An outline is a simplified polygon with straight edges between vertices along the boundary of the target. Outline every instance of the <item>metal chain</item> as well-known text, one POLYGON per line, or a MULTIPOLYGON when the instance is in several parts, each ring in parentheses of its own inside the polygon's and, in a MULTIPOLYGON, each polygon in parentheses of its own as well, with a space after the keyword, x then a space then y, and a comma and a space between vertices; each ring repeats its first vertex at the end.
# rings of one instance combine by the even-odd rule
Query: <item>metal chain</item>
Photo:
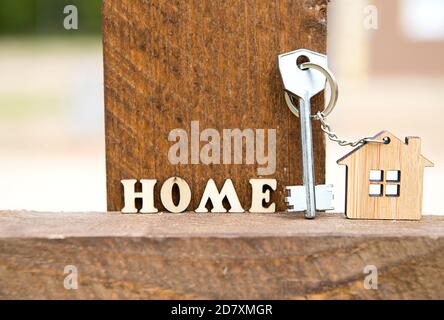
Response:
POLYGON ((330 140, 337 143, 341 146, 348 146, 355 147, 360 146, 368 142, 375 143, 381 143, 385 144, 389 142, 390 141, 385 138, 383 140, 379 140, 372 137, 367 137, 354 141, 349 141, 340 139, 335 132, 331 129, 330 125, 326 122, 326 118, 323 113, 319 111, 316 115, 321 124, 321 130, 328 136, 329 140, 330 140))

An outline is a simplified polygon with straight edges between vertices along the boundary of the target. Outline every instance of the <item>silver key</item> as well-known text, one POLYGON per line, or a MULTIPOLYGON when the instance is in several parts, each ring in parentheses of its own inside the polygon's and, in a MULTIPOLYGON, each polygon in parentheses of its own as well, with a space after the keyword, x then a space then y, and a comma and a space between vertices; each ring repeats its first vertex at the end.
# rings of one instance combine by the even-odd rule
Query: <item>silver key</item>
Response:
MULTIPOLYGON (((294 51, 284 54, 278 56, 278 63, 285 90, 290 96, 299 98, 299 110, 292 110, 293 113, 299 116, 301 123, 301 134, 303 169, 303 175, 304 187, 298 188, 294 188, 292 193, 290 188, 290 195, 287 199, 289 204, 293 207, 292 211, 296 211, 301 208, 306 211, 305 217, 309 219, 315 218, 316 214, 316 192, 313 157, 313 147, 311 119, 311 98, 320 92, 324 90, 326 80, 322 73, 309 69, 303 70, 297 66, 298 57, 305 56, 311 62, 326 67, 327 63, 327 56, 304 49, 294 51), (301 199, 305 199, 306 206, 298 205, 301 199), (302 193, 305 189, 305 195, 302 193)), ((332 193, 323 188, 318 190, 322 195, 325 199, 332 199, 332 193)), ((318 210, 323 210, 319 207, 318 210)))

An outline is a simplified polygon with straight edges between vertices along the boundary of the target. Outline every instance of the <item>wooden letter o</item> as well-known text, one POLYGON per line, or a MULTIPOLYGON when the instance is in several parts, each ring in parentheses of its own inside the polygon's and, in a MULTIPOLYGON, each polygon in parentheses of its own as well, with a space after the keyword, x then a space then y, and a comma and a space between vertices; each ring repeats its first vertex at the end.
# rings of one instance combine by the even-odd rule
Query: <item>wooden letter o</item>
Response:
POLYGON ((188 184, 184 179, 177 177, 172 177, 165 181, 162 186, 160 195, 162 204, 169 212, 174 213, 180 213, 185 211, 188 207, 191 201, 191 190, 188 184), (174 203, 172 194, 173 188, 176 183, 179 189, 179 202, 177 206, 174 203))

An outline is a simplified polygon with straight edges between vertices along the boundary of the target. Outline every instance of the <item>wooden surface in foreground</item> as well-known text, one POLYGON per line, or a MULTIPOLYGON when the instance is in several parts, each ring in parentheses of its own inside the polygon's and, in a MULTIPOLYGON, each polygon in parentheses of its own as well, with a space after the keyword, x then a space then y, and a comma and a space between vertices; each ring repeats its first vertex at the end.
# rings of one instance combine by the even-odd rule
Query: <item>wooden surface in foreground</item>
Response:
POLYGON ((322 214, 314 221, 303 220, 299 215, 277 214, 264 215, 250 214, 203 214, 123 215, 119 213, 44 213, 5 211, 0 213, 0 299, 24 298, 29 299, 102 299, 106 298, 181 299, 362 299, 444 299, 444 217, 425 217, 421 222, 367 221, 346 220, 342 214, 322 214), (63 287, 65 265, 75 265, 78 270, 79 288, 69 291, 63 287), (364 289, 364 269, 368 264, 378 267, 378 290, 364 289))

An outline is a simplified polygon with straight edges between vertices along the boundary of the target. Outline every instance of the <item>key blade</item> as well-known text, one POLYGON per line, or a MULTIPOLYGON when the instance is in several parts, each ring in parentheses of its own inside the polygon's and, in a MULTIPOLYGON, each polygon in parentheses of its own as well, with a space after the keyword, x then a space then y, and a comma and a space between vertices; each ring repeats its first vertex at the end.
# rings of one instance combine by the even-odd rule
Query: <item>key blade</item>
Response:
POLYGON ((300 49, 288 53, 282 54, 278 56, 278 64, 282 80, 284 85, 284 89, 292 95, 302 98, 308 93, 308 97, 310 98, 324 90, 326 78, 321 73, 313 69, 303 70, 297 66, 297 59, 301 56, 306 56, 311 62, 327 67, 327 56, 305 49, 300 49))
MULTIPOLYGON (((285 198, 288 208, 287 212, 301 212, 307 210, 306 197, 306 191, 305 186, 290 186, 285 188, 289 191, 288 192, 289 196, 285 198)), ((329 210, 334 210, 333 204, 334 196, 333 190, 334 186, 330 184, 328 185, 318 185, 315 187, 316 197, 316 210, 320 211, 329 210)))
POLYGON ((320 185, 316 186, 316 209, 320 211, 329 210, 334 210, 333 202, 334 198, 333 185, 329 184, 330 185, 320 185))
POLYGON ((288 190, 288 197, 285 198, 285 201, 288 207, 288 212, 298 212, 305 211, 307 208, 306 197, 306 191, 305 186, 289 186, 291 187, 286 187, 286 190, 288 190))

